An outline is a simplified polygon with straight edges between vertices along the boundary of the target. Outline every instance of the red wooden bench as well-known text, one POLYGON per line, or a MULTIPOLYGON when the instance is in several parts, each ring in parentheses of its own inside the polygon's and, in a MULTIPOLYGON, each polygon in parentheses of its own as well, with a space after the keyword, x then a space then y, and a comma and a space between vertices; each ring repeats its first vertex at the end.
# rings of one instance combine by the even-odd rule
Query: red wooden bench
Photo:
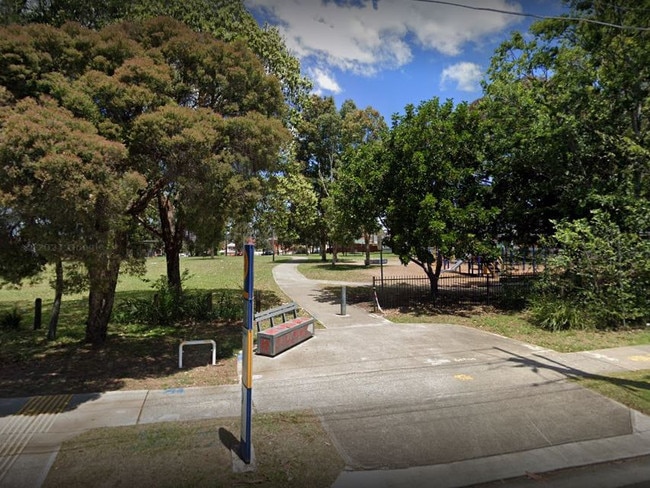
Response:
POLYGON ((255 314, 254 320, 257 328, 257 354, 269 356, 273 357, 290 348, 308 339, 314 335, 314 327, 315 319, 312 317, 306 317, 298 316, 298 307, 296 302, 283 305, 255 314), (268 323, 268 327, 263 329, 263 324, 268 323))

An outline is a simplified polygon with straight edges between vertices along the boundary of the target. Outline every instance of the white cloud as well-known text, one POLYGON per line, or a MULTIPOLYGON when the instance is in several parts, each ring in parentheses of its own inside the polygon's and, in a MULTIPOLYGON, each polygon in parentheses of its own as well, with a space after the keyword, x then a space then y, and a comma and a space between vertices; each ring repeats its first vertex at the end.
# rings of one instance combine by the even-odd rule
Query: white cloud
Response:
POLYGON ((326 91, 334 94, 338 94, 342 91, 340 86, 331 73, 322 68, 308 68, 308 74, 314 85, 313 92, 318 95, 322 95, 326 91))
MULTIPOLYGON (((246 0, 246 6, 255 11, 262 11, 270 22, 277 25, 284 36, 288 47, 300 58, 359 74, 373 75, 380 70, 388 68, 393 69, 409 64, 413 57, 413 43, 425 50, 434 51, 451 56, 460 55, 467 44, 479 42, 487 37, 501 32, 507 27, 519 21, 520 17, 490 12, 465 9, 453 6, 408 0, 380 0, 375 2, 368 0, 331 0, 327 2, 320 0, 246 0)), ((509 0, 481 0, 480 7, 522 12, 520 4, 509 0)), ((466 0, 465 4, 471 4, 472 0, 466 0)))
POLYGON ((480 66, 474 63, 468 62, 461 62, 444 68, 441 75, 441 88, 445 88, 449 82, 455 83, 455 88, 458 90, 468 92, 474 92, 479 91, 480 88, 479 83, 482 76, 482 72, 480 66))

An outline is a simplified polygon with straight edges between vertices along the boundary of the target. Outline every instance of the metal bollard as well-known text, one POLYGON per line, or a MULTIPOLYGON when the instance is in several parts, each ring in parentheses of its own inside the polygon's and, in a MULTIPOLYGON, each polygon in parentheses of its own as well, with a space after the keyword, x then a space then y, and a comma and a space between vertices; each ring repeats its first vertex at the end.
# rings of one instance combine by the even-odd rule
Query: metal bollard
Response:
POLYGON ((36 330, 40 329, 42 324, 42 299, 40 298, 36 298, 35 300, 34 319, 33 325, 33 329, 36 330))
POLYGON ((341 297, 341 310, 340 315, 345 316, 346 314, 346 286, 344 285, 342 286, 341 297))

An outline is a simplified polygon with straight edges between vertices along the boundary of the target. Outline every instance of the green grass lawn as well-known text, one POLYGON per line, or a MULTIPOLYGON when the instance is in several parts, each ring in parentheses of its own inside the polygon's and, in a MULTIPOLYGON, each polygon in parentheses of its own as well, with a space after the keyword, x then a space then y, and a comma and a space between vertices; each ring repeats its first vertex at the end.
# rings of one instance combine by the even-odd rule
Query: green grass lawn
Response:
MULTIPOLYGON (((109 324, 107 346, 96 351, 84 343, 87 301, 85 293, 64 295, 56 339, 51 341, 46 338, 54 292, 49 285, 53 272, 49 269, 41 281, 18 288, 0 288, 0 315, 17 308, 23 318, 18 329, 0 329, 0 397, 69 392, 102 391, 113 389, 140 389, 212 385, 232 382, 236 377, 234 353, 241 348, 241 320, 186 321, 176 325, 121 323, 114 320, 109 324), (189 364, 191 355, 209 358, 209 352, 200 353, 197 345, 187 357, 188 366, 179 372, 177 347, 181 340, 216 339, 219 368, 208 368, 205 363, 189 364), (38 330, 33 329, 34 301, 37 297, 43 300, 42 328, 38 330)), ((227 300, 240 312, 238 300, 243 288, 244 268, 243 256, 208 258, 181 258, 181 270, 187 269, 189 274, 184 284, 184 290, 212 291, 214 307, 218 306, 221 297, 231 297, 227 300)), ((165 258, 147 259, 147 272, 144 278, 122 274, 118 284, 114 312, 118 313, 121 306, 134 299, 143 299, 152 304, 154 293, 152 284, 166 272, 165 258)), ((255 290, 260 291, 262 307, 266 308, 288 300, 272 279, 272 256, 254 256, 255 290)))
POLYGON ((650 370, 646 370, 597 376, 577 380, 581 385, 589 388, 601 394, 609 397, 627 406, 650 416, 650 370))
MULTIPOLYGON (((203 290, 243 290, 243 256, 213 257, 181 257, 181 272, 187 270, 189 274, 184 284, 184 289, 203 290)), ((53 290, 49 283, 53 278, 53 271, 49 268, 38 282, 24 285, 19 288, 6 286, 0 289, 0 312, 11 310, 15 307, 24 315, 23 323, 32 323, 34 302, 36 298, 43 298, 43 319, 45 324, 49 318, 49 308, 53 301, 53 290)), ((153 283, 166 273, 166 265, 164 257, 147 258, 145 275, 141 277, 121 273, 117 287, 116 304, 126 297, 153 295, 153 283)), ((273 264, 271 256, 254 256, 254 285, 257 290, 283 297, 282 292, 273 280, 272 273, 273 264)), ((85 301, 87 293, 80 293, 64 295, 62 309, 61 323, 63 327, 77 323, 82 323, 85 319, 85 301)), ((276 263, 286 258, 276 258, 276 263)))
MULTIPOLYGON (((525 312, 518 311, 488 310, 481 308, 454 310, 440 310, 425 307, 418 309, 387 310, 388 317, 395 322, 442 322, 474 327, 562 352, 599 349, 629 345, 650 344, 650 328, 609 331, 577 330, 551 332, 543 330, 530 323, 525 312)), ((191 257, 181 258, 181 269, 189 272, 183 288, 198 290, 241 290, 243 286, 243 257, 220 256, 214 258, 191 257)), ((372 276, 380 273, 379 265, 363 267, 364 254, 340 255, 340 262, 335 265, 321 262, 319 255, 297 256, 303 261, 299 266, 299 271, 312 279, 359 282, 372 281, 372 276)), ((43 298, 43 322, 46 327, 53 296, 53 292, 49 284, 53 273, 47 273, 40 282, 26 285, 18 289, 0 288, 0 313, 8 311, 15 307, 23 314, 23 331, 32 323, 34 300, 38 297, 43 298)), ((153 296, 152 283, 165 274, 165 258, 158 257, 147 259, 147 271, 144 277, 121 275, 117 289, 116 304, 127 298, 147 296, 153 296)), ((278 263, 292 260, 292 256, 255 256, 254 262, 255 276, 255 289, 261 291, 264 309, 287 299, 272 278, 272 268, 278 263)), ((59 330, 61 335, 77 341, 82 338, 86 309, 85 294, 64 295, 59 330)), ((361 290, 357 294, 351 289, 348 294, 362 298, 369 294, 367 290, 361 290)), ((388 252, 384 254, 391 265, 397 265, 397 258, 388 252)))

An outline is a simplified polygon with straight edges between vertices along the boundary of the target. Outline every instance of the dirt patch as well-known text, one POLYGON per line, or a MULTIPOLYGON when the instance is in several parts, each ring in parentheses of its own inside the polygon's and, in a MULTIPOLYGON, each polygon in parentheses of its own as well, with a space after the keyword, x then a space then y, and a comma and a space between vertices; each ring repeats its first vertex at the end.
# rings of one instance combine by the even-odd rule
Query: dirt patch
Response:
POLYGON ((67 342, 55 343, 39 354, 27 358, 15 357, 3 360, 0 369, 0 397, 16 397, 53 394, 91 393, 118 390, 134 390, 161 389, 196 386, 212 386, 237 383, 236 353, 241 347, 241 324, 230 322, 210 322, 179 326, 170 334, 129 336, 118 333, 111 334, 105 347, 97 348, 81 343, 67 342), (182 369, 179 368, 178 346, 184 339, 213 339, 217 344, 216 365, 212 365, 211 345, 198 345, 184 348, 182 369))

